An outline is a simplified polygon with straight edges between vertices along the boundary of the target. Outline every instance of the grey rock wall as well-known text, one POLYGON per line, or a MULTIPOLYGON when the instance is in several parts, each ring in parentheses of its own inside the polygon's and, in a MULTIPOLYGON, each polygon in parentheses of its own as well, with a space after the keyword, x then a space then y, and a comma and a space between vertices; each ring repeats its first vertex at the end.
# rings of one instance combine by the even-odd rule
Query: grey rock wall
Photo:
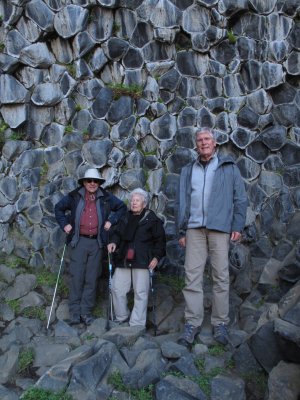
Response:
POLYGON ((56 267, 64 239, 54 220, 53 207, 63 194, 76 187, 77 179, 89 165, 100 169, 107 181, 104 186, 125 200, 127 192, 138 186, 145 187, 152 195, 151 206, 164 218, 168 239, 168 256, 166 262, 167 268, 181 268, 184 256, 177 244, 174 225, 174 202, 177 181, 182 166, 195 157, 193 134, 197 127, 208 126, 216 130, 221 151, 233 154, 244 178, 249 197, 249 204, 243 251, 232 250, 232 259, 238 260, 231 270, 237 271, 240 259, 250 252, 242 279, 233 273, 233 286, 238 294, 249 293, 254 283, 268 287, 279 282, 290 284, 289 266, 300 264, 294 253, 299 252, 300 158, 300 43, 299 2, 291 0, 240 1, 176 0, 92 0, 88 1, 46 0, 5 1, 0 2, 0 100, 2 151, 0 166, 0 246, 3 255, 17 255, 36 269, 43 266, 56 267))
MULTIPOLYGON (((162 358, 171 371, 192 373, 190 353, 174 344, 183 324, 183 302, 180 296, 174 300, 162 285, 157 285, 157 308, 158 340, 153 353, 153 340, 147 335, 134 345, 121 342, 127 334, 122 328, 104 334, 105 320, 98 319, 88 333, 99 338, 91 344, 84 331, 73 330, 65 322, 68 318, 66 299, 58 294, 49 332, 40 320, 21 316, 25 309, 36 307, 47 317, 53 288, 38 282, 37 275, 46 266, 56 273, 65 237, 56 224, 53 213, 54 204, 66 193, 76 187, 77 178, 89 166, 100 168, 106 180, 105 187, 124 200, 129 191, 140 185, 151 192, 151 206, 164 220, 168 241, 165 268, 167 272, 183 274, 184 253, 178 246, 174 224, 174 203, 180 169, 195 156, 194 132, 198 127, 207 126, 216 129, 220 151, 233 154, 244 178, 249 198, 247 221, 242 243, 232 246, 230 254, 231 289, 230 308, 232 346, 224 359, 212 359, 206 348, 213 345, 209 323, 204 324, 199 341, 191 353, 205 352, 205 369, 222 366, 228 371, 211 379, 211 398, 263 398, 256 392, 259 381, 245 387, 245 374, 266 371, 269 375, 265 398, 299 398, 299 362, 300 192, 300 3, 296 0, 1 0, 0 5, 0 296, 1 365, 0 390, 2 397, 14 399, 31 384, 54 389, 69 385, 68 392, 79 398, 86 396, 108 398, 113 392, 106 375, 98 374, 95 381, 77 379, 96 365, 98 369, 122 365, 125 382, 131 385, 144 367, 152 371, 139 386, 155 383, 155 398, 182 397, 204 398, 195 382, 162 373, 162 358), (22 346, 35 348, 34 375, 30 381, 18 379, 17 362, 22 346), (234 375, 226 364, 232 357, 235 364, 234 375), (13 310, 14 301, 20 302, 20 311, 13 310), (67 355, 74 346, 76 355, 67 355), (13 268, 16 255, 18 268, 13 268), (107 365, 101 364, 107 355, 107 365)), ((205 275, 205 308, 208 316, 211 303, 209 278, 205 275)))

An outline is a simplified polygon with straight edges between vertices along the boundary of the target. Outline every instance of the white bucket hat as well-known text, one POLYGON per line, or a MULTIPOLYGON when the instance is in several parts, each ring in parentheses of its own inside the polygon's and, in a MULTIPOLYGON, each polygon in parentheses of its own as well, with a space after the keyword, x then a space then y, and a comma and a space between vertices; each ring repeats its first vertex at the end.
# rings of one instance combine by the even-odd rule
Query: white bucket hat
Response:
POLYGON ((78 179, 78 184, 82 185, 84 179, 94 179, 98 181, 100 185, 105 182, 105 179, 102 178, 98 170, 93 168, 86 170, 83 178, 78 179))

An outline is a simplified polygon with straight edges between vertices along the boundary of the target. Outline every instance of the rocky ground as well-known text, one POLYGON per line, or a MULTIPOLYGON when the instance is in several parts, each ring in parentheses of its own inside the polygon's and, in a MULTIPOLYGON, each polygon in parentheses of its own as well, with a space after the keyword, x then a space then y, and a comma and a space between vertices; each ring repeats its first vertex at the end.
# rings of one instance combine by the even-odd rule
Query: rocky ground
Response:
POLYGON ((153 312, 152 295, 149 302, 147 331, 125 326, 119 326, 110 321, 108 330, 106 316, 107 302, 107 282, 105 278, 100 281, 99 288, 100 295, 95 313, 100 316, 88 328, 81 324, 75 327, 68 325, 67 301, 64 294, 64 287, 60 284, 49 329, 46 328, 53 288, 41 283, 41 277, 26 272, 16 273, 16 269, 3 264, 0 267, 2 301, 0 311, 1 323, 0 354, 0 398, 4 400, 27 399, 50 399, 50 397, 37 397, 47 390, 60 393, 55 399, 93 400, 110 399, 158 399, 201 399, 223 400, 298 399, 300 392, 299 337, 300 327, 286 320, 299 319, 298 312, 300 292, 300 285, 296 284, 288 291, 278 304, 260 303, 258 294, 249 299, 244 308, 239 307, 239 315, 243 315, 243 330, 239 327, 242 319, 236 321, 236 298, 231 295, 231 320, 230 344, 225 347, 220 346, 213 340, 209 318, 210 306, 209 283, 206 283, 206 316, 202 330, 194 346, 189 349, 175 343, 183 326, 183 300, 181 292, 182 278, 173 278, 160 275, 155 278, 155 316, 153 312), (37 394, 29 396, 29 388, 35 385, 37 394), (157 326, 156 336, 154 330, 154 321, 157 326), (253 310, 255 301, 256 306, 254 315, 253 310))

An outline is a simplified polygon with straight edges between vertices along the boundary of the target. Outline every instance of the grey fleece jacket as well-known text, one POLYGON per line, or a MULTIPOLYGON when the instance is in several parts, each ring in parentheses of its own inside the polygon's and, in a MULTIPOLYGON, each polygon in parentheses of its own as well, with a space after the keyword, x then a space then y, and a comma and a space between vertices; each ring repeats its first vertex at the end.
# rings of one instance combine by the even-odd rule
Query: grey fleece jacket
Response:
MULTIPOLYGON (((239 232, 244 228, 246 217, 247 206, 248 202, 244 182, 241 177, 239 170, 234 161, 230 156, 226 156, 218 155, 218 165, 215 171, 208 201, 208 208, 205 212, 206 216, 206 229, 215 230, 228 233, 235 232, 239 232)), ((179 237, 185 236, 190 217, 191 203, 191 182, 193 166, 196 160, 183 167, 181 172, 177 194, 176 205, 176 226, 179 237)), ((199 197, 199 207, 203 208, 203 197, 199 197)), ((202 168, 202 175, 199 174, 199 179, 204 180, 204 168, 202 168)))

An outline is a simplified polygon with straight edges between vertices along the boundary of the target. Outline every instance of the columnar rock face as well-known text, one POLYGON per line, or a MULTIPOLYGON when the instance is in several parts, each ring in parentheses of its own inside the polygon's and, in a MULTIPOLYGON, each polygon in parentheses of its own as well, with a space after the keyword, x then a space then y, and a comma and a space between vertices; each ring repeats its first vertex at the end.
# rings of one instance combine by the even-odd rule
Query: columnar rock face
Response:
MULTIPOLYGON (((249 199, 247 225, 243 235, 243 248, 232 248, 232 288, 239 295, 249 294, 256 285, 271 303, 300 278, 299 240, 300 174, 300 4, 294 0, 150 0, 95 0, 89 1, 53 0, 0 1, 0 135, 2 150, 0 162, 0 249, 3 257, 18 256, 34 268, 49 267, 56 270, 64 239, 54 219, 53 208, 62 195, 76 187, 78 178, 89 166, 99 168, 106 179, 105 187, 124 200, 132 188, 143 187, 151 192, 151 207, 161 215, 165 222, 168 241, 165 265, 168 270, 182 268, 184 253, 178 246, 174 221, 174 204, 177 183, 181 168, 196 157, 194 133, 201 126, 215 128, 221 152, 233 154, 244 179, 249 199), (248 258, 242 269, 239 264, 242 258, 248 258)), ((253 331, 247 320, 242 329, 253 331)))
MULTIPOLYGON (((53 254, 51 265, 56 263, 62 241, 36 252, 30 242, 20 250, 13 236, 20 232, 19 217, 24 217, 28 228, 40 222, 50 235, 53 228, 53 207, 59 192, 64 193, 76 186, 76 179, 88 165, 99 168, 108 179, 105 186, 125 199, 128 190, 138 186, 149 188, 152 196, 152 206, 174 227, 174 215, 167 210, 174 201, 175 193, 162 184, 174 173, 178 175, 182 166, 195 157, 194 132, 198 127, 207 126, 216 129, 220 151, 230 152, 236 159, 249 193, 249 216, 244 238, 254 259, 257 255, 255 249, 260 238, 268 238, 271 249, 265 260, 270 258, 279 242, 272 236, 272 227, 282 223, 286 231, 299 209, 299 153, 300 117, 298 13, 297 2, 268 1, 263 3, 254 1, 160 1, 84 2, 31 0, 10 5, 6 2, 1 3, 0 101, 2 146, 1 170, 2 178, 13 177, 17 190, 14 198, 9 198, 5 190, 1 188, 1 222, 9 224, 2 242, 2 252, 20 255, 29 261, 37 257, 47 265, 45 251, 53 254), (20 196, 38 190, 34 205, 18 207, 20 196), (138 165, 129 161, 137 150, 139 155, 138 165), (32 209, 39 211, 43 218, 32 215, 32 209)), ((176 231, 168 229, 169 243, 167 265, 176 266, 177 261, 172 242, 176 231)), ((288 240, 293 248, 299 238, 297 233, 287 238, 282 232, 282 240, 288 240)))

